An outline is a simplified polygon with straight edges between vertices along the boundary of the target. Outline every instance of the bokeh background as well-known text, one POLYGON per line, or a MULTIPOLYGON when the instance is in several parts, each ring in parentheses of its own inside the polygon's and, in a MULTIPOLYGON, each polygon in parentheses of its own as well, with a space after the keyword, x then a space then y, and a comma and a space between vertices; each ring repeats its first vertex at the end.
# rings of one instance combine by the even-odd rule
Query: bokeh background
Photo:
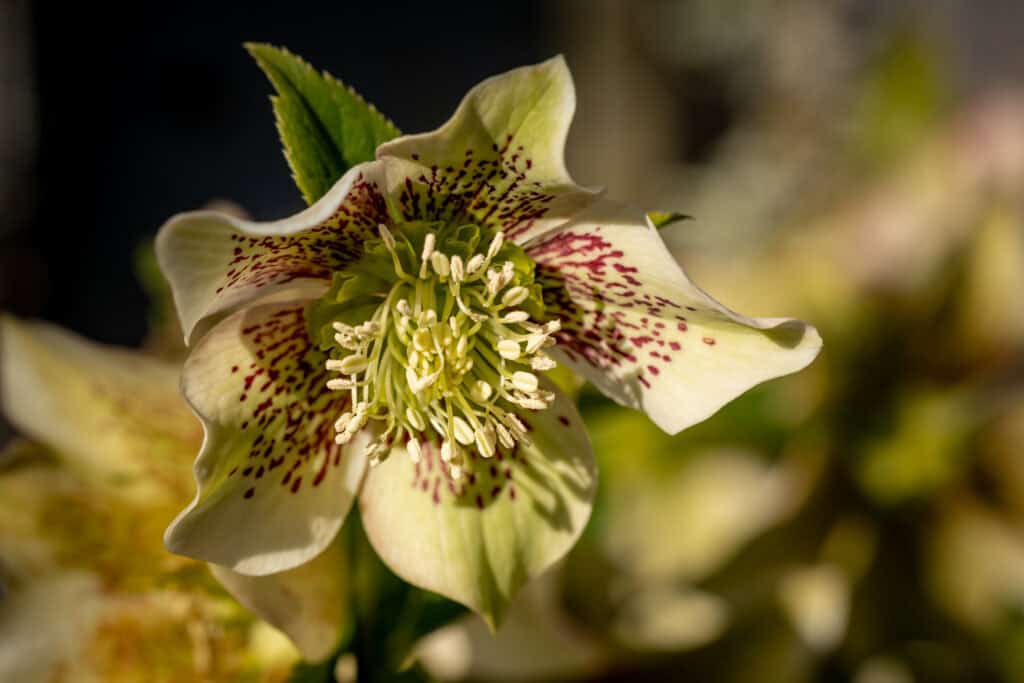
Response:
POLYGON ((152 336, 154 276, 145 256, 148 241, 169 215, 217 200, 232 200, 261 220, 284 216, 302 207, 277 142, 265 79, 240 46, 247 39, 282 44, 349 83, 409 133, 440 125, 470 86, 488 75, 564 52, 577 82, 578 108, 567 157, 578 180, 631 203, 695 216, 662 233, 694 280, 725 303, 751 316, 795 315, 820 327, 826 350, 809 371, 755 390, 704 424, 674 439, 582 388, 581 401, 598 449, 603 480, 599 503, 585 539, 556 573, 533 588, 496 642, 473 624, 453 627, 423 645, 423 661, 438 677, 485 680, 910 681, 1024 681, 1024 266, 1024 4, 1014 0, 787 0, 579 0, 466 3, 182 3, 111 8, 4 0, 0 10, 0 310, 50 320, 101 342, 172 349, 152 336))

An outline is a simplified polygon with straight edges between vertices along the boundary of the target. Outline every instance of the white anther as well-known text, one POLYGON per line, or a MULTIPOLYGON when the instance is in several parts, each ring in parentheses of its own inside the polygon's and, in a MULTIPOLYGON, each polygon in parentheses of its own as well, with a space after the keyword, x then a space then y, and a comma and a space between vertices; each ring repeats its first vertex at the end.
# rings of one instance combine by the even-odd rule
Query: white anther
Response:
POLYGON ((484 403, 490 398, 493 392, 493 387, 487 382, 483 380, 476 380, 471 387, 470 392, 471 397, 478 403, 484 403))
POLYGON ((363 427, 366 423, 368 419, 368 405, 364 402, 360 402, 355 406, 355 410, 352 418, 349 422, 346 428, 346 431, 354 433, 363 427))
POLYGON ((521 323, 529 320, 529 315, 527 312, 520 310, 515 310, 505 314, 502 318, 502 322, 513 323, 521 323))
POLYGON ((459 334, 459 322, 456 316, 449 317, 449 326, 452 332, 452 334, 457 335, 459 334))
POLYGON ((457 444, 453 444, 450 440, 445 439, 441 445, 440 454, 441 459, 446 463, 451 462, 457 458, 459 454, 459 448, 457 444))
POLYGON ((353 334, 355 330, 352 326, 346 324, 338 321, 332 322, 332 326, 338 333, 345 334, 353 334))
POLYGON ((355 331, 357 335, 366 337, 375 336, 381 331, 381 327, 379 323, 371 320, 372 321, 367 321, 358 326, 355 331))
POLYGON ((548 407, 549 404, 539 399, 531 397, 522 397, 513 399, 513 402, 522 407, 531 410, 542 410, 548 407))
POLYGON ((495 424, 498 439, 502 446, 506 448, 513 448, 515 444, 515 441, 510 431, 505 426, 500 423, 495 424))
POLYGON ((435 251, 431 256, 431 264, 436 274, 440 277, 448 277, 450 270, 450 266, 448 258, 443 252, 435 251))
POLYGON ((378 440, 368 445, 364 452, 365 456, 368 458, 370 466, 374 466, 379 465, 382 460, 386 457, 390 449, 384 441, 378 440))
POLYGON ((458 465, 450 465, 449 470, 451 478, 456 481, 460 480, 462 476, 462 468, 458 465))
POLYGON ((420 462, 422 458, 422 452, 420 444, 417 438, 412 438, 407 442, 406 449, 411 461, 415 464, 420 462))
POLYGON ((400 299, 396 305, 396 310, 404 316, 412 318, 413 314, 412 308, 407 300, 403 298, 404 299, 400 299))
POLYGON ((506 262, 505 266, 500 271, 492 269, 488 271, 488 278, 487 289, 493 296, 499 292, 512 280, 514 273, 510 263, 506 262))
POLYGON ((437 416, 428 414, 428 420, 435 431, 441 434, 447 434, 447 427, 444 421, 437 416))
POLYGON ((339 333, 334 335, 335 341, 343 348, 354 350, 358 349, 358 344, 352 334, 347 334, 339 333))
POLYGON ((420 432, 424 431, 426 427, 426 423, 423 417, 420 413, 410 406, 406 410, 405 416, 408 423, 415 429, 420 432))
POLYGON ((511 413, 505 413, 503 417, 505 423, 513 433, 517 439, 522 439, 526 433, 526 427, 518 417, 511 413))
POLYGON ((418 324, 421 326, 427 326, 435 324, 437 321, 437 317, 436 312, 432 309, 428 309, 423 311, 422 311, 418 317, 418 324))
POLYGON ((544 326, 544 332, 549 335, 559 331, 561 328, 561 324, 560 319, 555 319, 548 321, 544 326))
POLYGON ((383 242, 389 250, 394 250, 396 245, 394 237, 389 229, 383 224, 379 224, 378 227, 379 233, 383 242))
POLYGON ((510 339, 504 339, 499 341, 496 347, 498 352, 501 357, 510 360, 514 360, 518 359, 521 353, 521 349, 519 343, 510 339))
POLYGON ((430 374, 424 377, 420 377, 410 368, 406 368, 406 377, 410 390, 417 393, 433 384, 437 379, 439 375, 439 371, 430 374))
POLYGON ((529 294, 529 290, 526 288, 519 285, 508 290, 502 297, 502 303, 506 306, 517 306, 528 298, 529 294))
POLYGON ((326 362, 326 369, 329 371, 340 371, 342 367, 342 360, 338 359, 328 359, 326 362))
POLYGON ((329 390, 336 391, 344 391, 352 388, 356 385, 352 380, 341 378, 335 378, 327 381, 326 386, 329 390))
POLYGON ((538 380, 537 376, 531 373, 523 371, 518 371, 513 373, 512 378, 512 385, 517 389, 525 393, 532 393, 536 391, 538 387, 538 380))
POLYGON ((433 232, 428 232, 424 240, 424 245, 421 257, 421 260, 425 262, 430 259, 435 247, 436 241, 436 236, 433 232))
POLYGON ((345 431, 347 426, 353 415, 351 412, 345 412, 335 421, 334 426, 335 431, 340 432, 345 431))
POLYGON ((492 269, 487 271, 487 283, 486 288, 489 294, 493 296, 497 294, 504 286, 500 272, 492 269))
POLYGON ((352 354, 343 359, 339 368, 340 372, 351 375, 360 373, 367 369, 369 361, 366 357, 360 354, 352 354))
POLYGON ((462 417, 456 416, 453 420, 453 430, 455 439, 460 443, 464 445, 471 445, 474 441, 474 434, 469 424, 462 417))
POLYGON ((539 371, 545 371, 553 369, 557 367, 557 363, 552 359, 545 355, 535 355, 531 360, 531 369, 539 371))
POLYGON ((544 344, 547 339, 547 336, 543 334, 532 334, 528 336, 525 349, 527 354, 532 354, 538 351, 544 344))
POLYGON ((469 343, 468 336, 464 335, 461 335, 456 345, 456 352, 459 357, 463 356, 466 352, 469 343))
POLYGON ((488 424, 482 429, 478 429, 475 434, 475 441, 480 454, 485 458, 489 458, 493 456, 495 451, 495 435, 493 427, 488 424))
POLYGON ((503 231, 498 231, 489 246, 487 254, 487 260, 490 260, 494 258, 500 250, 504 242, 504 235, 503 231))
POLYGON ((464 279, 465 275, 464 267, 462 258, 457 255, 453 255, 450 260, 450 271, 453 282, 458 283, 464 279))
POLYGON ((483 267, 485 260, 484 256, 480 254, 472 256, 466 265, 466 272, 469 277, 475 274, 483 267))

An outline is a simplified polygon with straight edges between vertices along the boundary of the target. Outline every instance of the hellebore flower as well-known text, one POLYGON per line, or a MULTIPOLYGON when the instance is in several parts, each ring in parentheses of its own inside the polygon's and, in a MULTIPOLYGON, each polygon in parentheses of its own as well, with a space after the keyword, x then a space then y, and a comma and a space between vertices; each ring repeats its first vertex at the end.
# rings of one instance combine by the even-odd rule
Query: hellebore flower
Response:
MULTIPOLYGON (((191 487, 191 464, 203 434, 178 389, 180 367, 134 351, 97 345, 51 325, 25 322, 0 314, 0 409, 22 437, 0 451, 0 681, 284 680, 299 655, 282 636, 246 613, 219 588, 201 563, 166 552, 159 533, 173 518, 191 487)), ((336 543, 310 563, 298 569, 255 579, 216 569, 230 593, 288 635, 307 658, 323 657, 333 649, 344 619, 342 594, 347 588, 341 547, 336 543)))
POLYGON ((790 319, 751 320, 730 312, 691 283, 673 260, 645 212, 616 204, 572 183, 562 153, 574 106, 572 79, 562 58, 488 78, 469 92, 451 119, 434 132, 397 138, 378 147, 375 160, 354 166, 311 208, 280 222, 255 223, 208 211, 178 215, 161 228, 156 247, 192 351, 184 369, 183 391, 206 427, 206 440, 195 466, 199 494, 166 533, 168 548, 256 577, 306 563, 332 541, 357 495, 368 539, 385 562, 408 582, 463 602, 495 625, 516 589, 568 552, 589 517, 596 481, 592 451, 575 406, 540 374, 562 361, 623 405, 643 408, 660 427, 672 433, 701 420, 756 383, 804 368, 821 344, 814 329, 790 319))

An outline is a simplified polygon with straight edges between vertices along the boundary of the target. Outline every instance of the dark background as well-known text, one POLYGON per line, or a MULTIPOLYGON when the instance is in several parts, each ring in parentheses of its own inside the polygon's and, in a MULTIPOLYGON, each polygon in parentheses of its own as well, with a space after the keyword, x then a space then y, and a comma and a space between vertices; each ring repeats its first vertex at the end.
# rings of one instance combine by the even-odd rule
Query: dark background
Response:
POLYGON ((96 9, 92 4, 50 3, 8 8, 18 19, 0 40, 19 40, 26 47, 35 103, 34 157, 25 159, 9 190, 5 224, 0 235, 0 309, 49 319, 100 341, 136 345, 146 330, 146 299, 131 267, 133 253, 171 214, 196 208, 213 199, 231 199, 264 221, 285 216, 303 206, 281 152, 268 98, 272 88, 241 46, 246 40, 281 44, 354 87, 406 132, 429 130, 444 121, 469 86, 491 74, 548 57, 556 51, 542 39, 538 2, 463 3, 441 13, 434 3, 365 3, 325 2, 263 7, 259 3, 231 2, 119 5, 116 10, 96 9), (20 22, 32 38, 14 34, 20 22))
MULTIPOLYGON (((32 3, 27 0, 0 0, 0 310, 51 320, 101 342, 135 345, 145 334, 147 301, 132 266, 135 253, 170 216, 220 198, 234 201, 262 221, 287 216, 303 205, 281 152, 268 99, 272 88, 241 46, 246 40, 281 44, 354 87, 406 132, 427 131, 445 120, 467 89, 486 76, 566 51, 577 81, 580 112, 568 156, 578 179, 625 191, 619 198, 641 203, 651 179, 636 179, 635 162, 647 154, 703 166, 745 103, 729 93, 738 72, 755 93, 761 88, 760 57, 675 73, 655 65, 661 35, 643 17, 678 0, 520 0, 374 3, 328 2, 256 3, 238 1, 119 4, 115 10, 77 3, 32 3), (640 144, 647 124, 635 120, 641 105, 618 107, 640 92, 664 108, 662 126, 686 131, 665 143, 667 155, 640 144), (615 94, 631 81, 618 68, 628 54, 638 54, 646 82, 629 93, 615 94)), ((1002 79, 1024 78, 1024 46, 1019 37, 1024 6, 1017 0, 970 3, 954 0, 832 0, 860 52, 871 54, 880 25, 926 26, 948 43, 948 72, 965 94, 1002 79)), ((684 45, 692 39, 680 25, 673 42, 684 45)), ((809 48, 838 53, 838 44, 809 48)))

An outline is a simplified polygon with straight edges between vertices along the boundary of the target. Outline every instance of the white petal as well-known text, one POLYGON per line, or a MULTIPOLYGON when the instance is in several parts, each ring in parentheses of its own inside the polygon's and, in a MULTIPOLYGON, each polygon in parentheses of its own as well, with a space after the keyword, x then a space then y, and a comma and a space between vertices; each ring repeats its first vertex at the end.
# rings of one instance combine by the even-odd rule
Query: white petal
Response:
POLYGON ((333 422, 348 409, 348 394, 326 390, 325 356, 310 345, 306 332, 303 302, 262 305, 233 314, 218 324, 196 345, 183 371, 183 391, 205 426, 206 438, 194 469, 199 488, 195 501, 173 522, 164 539, 170 551, 219 564, 244 574, 263 575, 290 569, 314 558, 331 542, 347 515, 366 466, 364 451, 369 437, 361 434, 343 447, 334 442, 333 422))
POLYGON ((816 357, 822 342, 814 328, 800 321, 786 318, 750 318, 732 312, 694 285, 668 252, 644 212, 603 200, 530 247, 527 252, 536 262, 548 312, 561 320, 561 329, 552 335, 558 344, 550 354, 590 380, 607 395, 623 405, 643 409, 663 429, 673 434, 710 416, 730 400, 763 381, 801 370, 816 357))

